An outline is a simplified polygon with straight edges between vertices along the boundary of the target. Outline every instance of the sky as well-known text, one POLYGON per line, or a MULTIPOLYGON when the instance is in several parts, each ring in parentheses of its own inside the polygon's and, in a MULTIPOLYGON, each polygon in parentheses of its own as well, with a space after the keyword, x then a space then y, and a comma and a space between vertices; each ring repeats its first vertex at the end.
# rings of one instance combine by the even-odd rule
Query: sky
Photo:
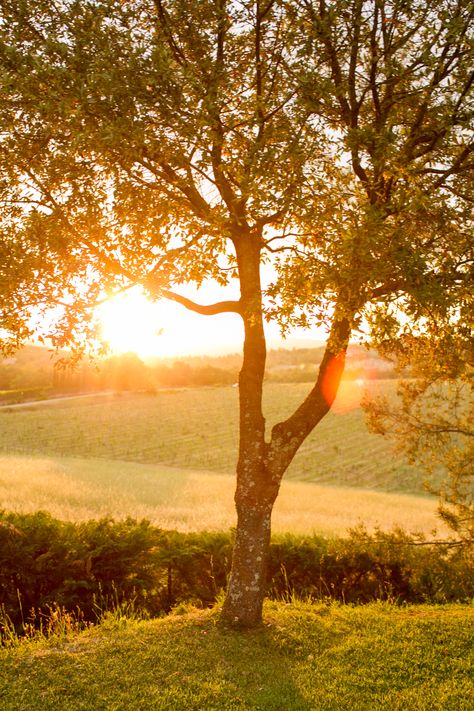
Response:
MULTIPOLYGON (((138 287, 111 299, 99 308, 98 317, 101 324, 102 336, 109 344, 112 353, 135 352, 142 358, 167 357, 190 355, 218 355, 242 351, 243 329, 241 318, 233 313, 203 316, 190 311, 180 305, 165 299, 157 302, 148 301, 138 287)), ((269 348, 315 346, 325 337, 323 332, 294 330, 286 340, 282 340, 278 327, 273 324, 266 324, 265 329, 269 348)), ((234 291, 218 289, 211 284, 199 289, 183 288, 180 293, 201 303, 211 303, 222 299, 239 298, 234 291)))

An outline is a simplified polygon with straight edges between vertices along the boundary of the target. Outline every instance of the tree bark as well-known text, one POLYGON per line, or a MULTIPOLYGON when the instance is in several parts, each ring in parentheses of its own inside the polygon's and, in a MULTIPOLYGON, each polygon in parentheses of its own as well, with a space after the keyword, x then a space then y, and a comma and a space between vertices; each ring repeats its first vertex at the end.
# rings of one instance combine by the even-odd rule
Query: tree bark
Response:
POLYGON ((227 593, 222 612, 222 618, 233 626, 246 628, 258 626, 262 621, 262 609, 266 586, 266 573, 271 533, 271 514, 273 503, 262 507, 256 501, 252 504, 237 504, 238 517, 236 537, 233 550, 232 567, 227 593))
POLYGON ((265 442, 265 422, 262 410, 262 399, 266 352, 263 326, 259 266, 260 250, 255 241, 248 239, 242 244, 238 242, 237 255, 241 285, 241 301, 245 332, 243 363, 239 378, 240 414, 240 437, 235 500, 237 512, 237 527, 228 588, 222 611, 222 620, 236 627, 254 627, 261 623, 271 534, 271 515, 283 475, 303 441, 330 409, 337 392, 344 367, 345 357, 351 329, 347 315, 338 319, 337 312, 315 386, 300 407, 286 420, 273 427, 270 444, 265 442))
POLYGON ((241 310, 245 332, 242 367, 239 377, 240 430, 239 451, 235 500, 237 512, 237 529, 228 588, 222 614, 223 619, 234 626, 251 627, 261 622, 263 599, 265 591, 266 571, 271 531, 271 512, 279 487, 269 476, 266 467, 265 421, 262 410, 262 397, 266 355, 266 347, 263 325, 260 274, 260 259, 261 241, 258 234, 248 232, 235 241, 241 288, 241 310))

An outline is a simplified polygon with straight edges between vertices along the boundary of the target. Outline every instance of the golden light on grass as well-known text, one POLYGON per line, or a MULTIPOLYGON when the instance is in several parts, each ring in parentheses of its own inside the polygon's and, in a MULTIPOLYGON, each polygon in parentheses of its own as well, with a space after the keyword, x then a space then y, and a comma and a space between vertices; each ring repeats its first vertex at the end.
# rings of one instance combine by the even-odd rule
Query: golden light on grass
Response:
MULTIPOLYGON (((182 531, 227 530, 236 524, 233 499, 234 477, 230 475, 116 461, 63 458, 37 458, 13 455, 0 457, 0 499, 2 507, 7 510, 27 512, 46 510, 59 519, 76 521, 108 516, 120 519, 128 516, 148 519, 157 526, 182 531)), ((396 526, 430 535, 435 527, 441 536, 447 534, 435 515, 436 501, 432 498, 326 486, 304 482, 284 481, 274 510, 273 527, 274 532, 341 534, 363 522, 369 530, 378 527, 388 530, 396 526)))

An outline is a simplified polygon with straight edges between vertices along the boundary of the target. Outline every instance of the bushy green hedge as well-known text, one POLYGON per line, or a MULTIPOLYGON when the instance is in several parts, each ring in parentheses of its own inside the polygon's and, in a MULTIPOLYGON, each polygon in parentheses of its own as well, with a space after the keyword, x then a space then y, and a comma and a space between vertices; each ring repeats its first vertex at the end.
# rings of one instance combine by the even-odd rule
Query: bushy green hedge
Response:
MULTIPOLYGON (((135 608, 154 616, 167 613, 180 602, 210 606, 225 586, 230 565, 232 533, 198 533, 186 534, 162 530, 145 521, 106 519, 75 524, 58 521, 46 513, 22 514, 2 512, 0 516, 0 600, 4 618, 8 617, 19 630, 28 619, 39 620, 51 607, 58 606, 68 611, 80 610, 83 620, 93 620, 107 610, 133 600, 135 608)), ((470 550, 431 545, 417 545, 413 538, 401 532, 369 535, 361 529, 344 538, 305 537, 289 535, 275 538, 272 545, 268 574, 268 594, 273 597, 290 599, 294 596, 318 599, 328 598, 359 604, 377 599, 413 602, 467 601, 474 598, 474 564, 470 550)))
POLYGON ((77 524, 58 521, 45 512, 32 514, 0 513, 0 601, 7 616, 18 626, 25 621, 33 608, 40 612, 55 604, 70 611, 80 609, 85 620, 92 620, 106 610, 133 599, 136 607, 153 615, 169 612, 178 602, 190 601, 209 606, 225 584, 231 546, 229 534, 181 534, 156 528, 146 521, 101 519, 77 524))
POLYGON ((381 599, 399 602, 421 603, 466 602, 474 599, 474 561, 472 549, 429 543, 399 530, 388 533, 379 531, 370 536, 365 529, 352 530, 347 537, 332 539, 320 537, 299 537, 291 535, 278 538, 272 543, 269 571, 270 594, 278 597, 282 595, 316 599, 329 598, 349 603, 363 603, 381 599))

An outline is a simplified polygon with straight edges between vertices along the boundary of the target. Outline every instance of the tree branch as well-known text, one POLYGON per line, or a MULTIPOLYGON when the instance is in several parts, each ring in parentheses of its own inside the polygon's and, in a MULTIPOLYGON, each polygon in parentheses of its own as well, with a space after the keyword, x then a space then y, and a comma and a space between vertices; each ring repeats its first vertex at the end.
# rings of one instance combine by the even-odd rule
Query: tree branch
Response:
POLYGON ((31 178, 53 208, 58 211, 59 219, 69 233, 75 237, 105 266, 115 275, 125 277, 134 284, 138 282, 135 275, 121 265, 119 261, 102 252, 98 247, 84 237, 70 222, 64 211, 63 207, 60 205, 46 186, 35 174, 28 166, 21 165, 22 170, 31 178))
POLYGON ((147 287, 154 293, 159 296, 180 304, 189 310, 202 315, 215 315, 223 313, 236 313, 242 316, 242 309, 239 301, 224 301, 206 305, 197 303, 181 295, 166 289, 158 287, 154 287, 147 281, 147 287))
POLYGON ((339 304, 336 308, 331 330, 324 355, 320 365, 317 380, 309 395, 288 419, 275 425, 272 430, 271 440, 267 452, 268 467, 276 481, 280 480, 283 473, 289 465, 301 445, 309 434, 323 418, 330 409, 336 396, 345 364, 345 358, 351 332, 352 319, 339 304))
POLYGON ((170 28, 170 21, 169 16, 161 0, 153 0, 155 7, 157 11, 161 26, 165 35, 166 41, 177 63, 181 66, 187 66, 187 60, 183 52, 174 38, 170 28))
POLYGON ((203 219, 207 219, 211 213, 212 209, 208 202, 205 200, 197 188, 188 171, 188 180, 183 179, 172 166, 163 161, 157 161, 160 170, 157 169, 153 157, 146 156, 140 162, 144 167, 157 177, 169 184, 177 187, 188 200, 191 207, 196 215, 203 219))

